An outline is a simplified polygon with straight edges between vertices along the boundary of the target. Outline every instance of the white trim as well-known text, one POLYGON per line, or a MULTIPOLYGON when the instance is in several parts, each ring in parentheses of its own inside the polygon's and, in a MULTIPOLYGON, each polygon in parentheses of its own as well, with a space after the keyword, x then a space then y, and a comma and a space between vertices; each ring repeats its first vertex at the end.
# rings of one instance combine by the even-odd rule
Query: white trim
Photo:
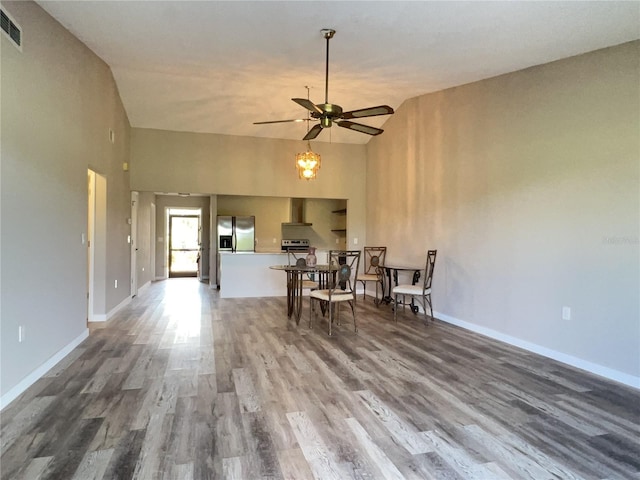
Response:
POLYGON ((87 249, 88 257, 87 288, 88 292, 87 313, 87 319, 89 322, 93 321, 94 313, 94 304, 95 292, 94 288, 95 256, 95 238, 96 196, 96 172, 89 168, 88 171, 88 226, 87 230, 88 232, 85 245, 87 249))
POLYGON ((443 321, 497 340, 526 350, 563 363, 629 386, 640 390, 640 377, 635 376, 594 363, 523 340, 499 332, 494 330, 471 323, 438 312, 434 312, 434 316, 438 319, 443 321))
POLYGON ((112 318, 118 311, 131 302, 131 296, 127 296, 121 303, 105 314, 98 314, 94 315, 93 322, 105 322, 112 318))
POLYGON ((89 329, 85 329, 83 333, 52 356, 47 361, 37 368, 0 398, 0 411, 8 405, 50 370, 88 337, 89 337, 89 329))
POLYGON ((163 276, 156 276, 154 280, 157 281, 159 281, 167 279, 167 277, 163 276))
POLYGON ((130 230, 130 293, 131 297, 135 297, 138 293, 138 274, 137 270, 138 266, 137 256, 138 248, 138 243, 137 224, 139 196, 138 191, 131 191, 131 207, 130 230))

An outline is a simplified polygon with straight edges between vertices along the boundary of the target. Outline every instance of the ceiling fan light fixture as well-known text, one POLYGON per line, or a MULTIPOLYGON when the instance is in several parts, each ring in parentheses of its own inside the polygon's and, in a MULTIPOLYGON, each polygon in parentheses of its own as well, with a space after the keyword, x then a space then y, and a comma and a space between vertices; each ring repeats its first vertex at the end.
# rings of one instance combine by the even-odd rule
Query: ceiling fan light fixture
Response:
MULTIPOLYGON (((303 139, 308 140, 315 139, 321 132, 324 128, 330 128, 335 122, 340 127, 363 133, 370 135, 378 135, 384 132, 382 129, 352 122, 347 119, 361 118, 394 114, 394 109, 387 105, 381 105, 358 109, 356 110, 344 111, 340 105, 330 103, 328 99, 329 69, 329 42, 336 32, 334 29, 322 29, 321 32, 326 41, 325 84, 325 99, 324 103, 315 104, 309 100, 309 87, 307 87, 307 99, 301 98, 292 98, 292 100, 307 110, 307 118, 308 124, 312 119, 320 121, 310 129, 303 139)), ((297 120, 275 120, 277 121, 255 122, 253 124, 260 124, 290 122, 299 121, 297 120)))
POLYGON ((318 170, 320 169, 321 163, 321 156, 313 151, 312 150, 308 141, 307 143, 307 151, 305 152, 296 154, 296 168, 298 169, 299 179, 311 180, 316 178, 318 170))

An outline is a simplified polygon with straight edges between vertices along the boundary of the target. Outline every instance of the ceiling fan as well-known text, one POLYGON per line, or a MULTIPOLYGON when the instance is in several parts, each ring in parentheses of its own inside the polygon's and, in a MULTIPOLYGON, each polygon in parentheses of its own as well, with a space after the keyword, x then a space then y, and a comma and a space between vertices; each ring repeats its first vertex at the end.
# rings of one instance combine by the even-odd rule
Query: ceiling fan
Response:
MULTIPOLYGON (((329 103, 328 98, 329 46, 329 42, 336 32, 334 29, 323 29, 321 31, 326 41, 325 98, 325 102, 321 104, 315 104, 308 99, 300 98, 292 98, 292 100, 308 110, 311 118, 319 120, 319 123, 313 126, 302 140, 310 140, 316 138, 324 128, 329 128, 335 122, 338 126, 370 135, 379 135, 384 131, 378 128, 349 121, 353 119, 383 115, 393 114, 394 110, 390 107, 386 105, 382 105, 344 112, 341 106, 329 103)), ((305 119, 279 120, 274 121, 254 122, 254 124, 265 124, 291 122, 300 122, 310 119, 305 119)))

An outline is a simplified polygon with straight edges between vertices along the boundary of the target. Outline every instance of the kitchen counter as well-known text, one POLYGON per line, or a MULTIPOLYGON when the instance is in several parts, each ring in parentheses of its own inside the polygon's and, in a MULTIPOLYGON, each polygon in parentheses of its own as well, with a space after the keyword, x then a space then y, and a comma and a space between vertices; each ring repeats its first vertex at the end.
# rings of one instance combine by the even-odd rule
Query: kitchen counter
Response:
POLYGON ((273 265, 288 264, 288 255, 279 251, 270 252, 264 251, 262 252, 220 252, 220 298, 227 298, 256 297, 286 296, 286 274, 268 268, 273 265))
POLYGON ((275 250, 271 251, 267 251, 241 252, 230 252, 228 251, 218 252, 222 255, 252 255, 273 254, 282 254, 284 253, 279 250, 275 250))

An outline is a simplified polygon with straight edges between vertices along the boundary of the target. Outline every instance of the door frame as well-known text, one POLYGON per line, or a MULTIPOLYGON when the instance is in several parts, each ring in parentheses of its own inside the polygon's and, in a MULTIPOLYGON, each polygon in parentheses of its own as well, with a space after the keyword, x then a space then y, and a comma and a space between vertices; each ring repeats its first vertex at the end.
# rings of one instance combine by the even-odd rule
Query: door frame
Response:
POLYGON ((95 256, 93 242, 95 234, 96 194, 96 173, 89 168, 87 172, 88 190, 88 195, 87 234, 84 242, 87 249, 87 322, 94 322, 94 292, 95 284, 94 280, 95 264, 95 256))
POLYGON ((132 298, 136 296, 138 292, 137 257, 138 250, 137 235, 137 225, 138 199, 139 195, 137 191, 131 191, 131 217, 129 220, 131 229, 130 240, 131 271, 130 276, 131 276, 130 285, 130 294, 132 298))
MULTIPOLYGON (((173 217, 182 218, 196 218, 198 222, 197 242, 198 246, 198 255, 201 255, 202 215, 202 210, 198 207, 187 207, 183 208, 179 207, 168 208, 167 215, 167 278, 194 277, 198 277, 200 266, 196 264, 196 270, 195 275, 187 274, 183 275, 179 274, 172 274, 171 265, 172 237, 172 223, 171 221, 173 217), (180 210, 185 211, 192 210, 194 213, 172 213, 171 210, 180 210)), ((201 257, 199 261, 203 261, 201 257)))
POLYGON ((87 322, 103 321, 106 319, 106 250, 107 198, 107 178, 88 167, 87 204, 87 233, 85 245, 87 250, 87 322))

